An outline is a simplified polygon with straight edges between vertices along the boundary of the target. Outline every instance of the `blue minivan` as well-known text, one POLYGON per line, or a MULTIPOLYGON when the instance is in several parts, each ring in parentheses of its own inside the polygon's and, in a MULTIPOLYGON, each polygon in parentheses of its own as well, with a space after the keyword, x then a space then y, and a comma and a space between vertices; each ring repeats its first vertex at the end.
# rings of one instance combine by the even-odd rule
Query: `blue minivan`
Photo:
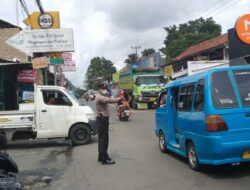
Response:
POLYGON ((230 164, 250 161, 250 66, 236 66, 238 67, 217 68, 208 70, 208 71, 190 76, 171 82, 167 84, 165 90, 161 92, 158 101, 158 107, 156 111, 156 125, 155 132, 159 140, 159 147, 162 152, 171 151, 176 153, 188 159, 190 167, 195 170, 200 169, 202 165, 213 165, 230 164))

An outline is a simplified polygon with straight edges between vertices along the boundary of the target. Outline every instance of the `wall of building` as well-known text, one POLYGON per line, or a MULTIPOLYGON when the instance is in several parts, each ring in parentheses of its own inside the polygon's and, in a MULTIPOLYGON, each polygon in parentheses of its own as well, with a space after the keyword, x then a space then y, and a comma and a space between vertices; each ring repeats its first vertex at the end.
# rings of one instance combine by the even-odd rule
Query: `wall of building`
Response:
POLYGON ((4 102, 4 98, 3 83, 3 70, 0 66, 0 110, 3 110, 4 102))
POLYGON ((157 53, 154 53, 145 57, 141 58, 138 63, 138 66, 141 67, 159 67, 159 66, 164 64, 165 60, 161 57, 160 52, 155 52, 157 53))
POLYGON ((22 62, 24 63, 28 61, 28 57, 23 53, 8 45, 5 41, 12 36, 20 31, 20 29, 18 28, 0 28, 0 58, 3 59, 13 61, 13 58, 16 58, 20 60, 20 62, 22 62))

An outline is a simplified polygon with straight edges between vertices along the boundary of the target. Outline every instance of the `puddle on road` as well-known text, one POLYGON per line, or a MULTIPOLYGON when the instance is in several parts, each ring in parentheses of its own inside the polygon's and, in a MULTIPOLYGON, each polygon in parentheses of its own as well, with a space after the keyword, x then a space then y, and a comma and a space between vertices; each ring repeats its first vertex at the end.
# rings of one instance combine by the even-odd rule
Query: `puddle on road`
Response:
POLYGON ((43 165, 49 163, 55 162, 57 161, 59 156, 64 156, 65 160, 65 165, 69 165, 72 161, 72 154, 73 148, 72 146, 68 146, 64 148, 59 150, 54 150, 50 151, 50 152, 45 159, 44 159, 38 162, 43 165))
POLYGON ((18 180, 22 183, 24 190, 44 190, 49 189, 50 182, 55 179, 58 178, 53 174, 57 173, 53 170, 49 171, 46 169, 39 169, 39 173, 37 170, 33 171, 21 171, 17 176, 18 180))
POLYGON ((69 166, 72 161, 72 157, 73 147, 71 146, 65 146, 67 147, 62 147, 55 149, 49 151, 44 159, 40 160, 38 160, 38 164, 37 169, 32 170, 20 171, 18 175, 17 176, 19 180, 23 185, 25 190, 44 190, 49 189, 50 183, 59 179, 64 173, 65 169, 69 166), (60 165, 63 167, 56 167, 56 165, 60 165))

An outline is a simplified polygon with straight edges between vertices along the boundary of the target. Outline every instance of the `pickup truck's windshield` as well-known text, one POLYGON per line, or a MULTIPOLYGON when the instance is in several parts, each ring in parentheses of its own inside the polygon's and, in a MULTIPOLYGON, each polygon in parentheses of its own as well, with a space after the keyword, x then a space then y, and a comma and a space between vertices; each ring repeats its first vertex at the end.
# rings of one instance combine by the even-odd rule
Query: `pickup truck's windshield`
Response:
POLYGON ((77 105, 84 105, 80 102, 79 101, 69 90, 65 89, 66 92, 68 96, 69 96, 73 99, 75 99, 73 100, 79 104, 77 105))
POLYGON ((163 80, 161 79, 164 79, 160 76, 144 76, 146 77, 140 76, 142 77, 138 77, 136 81, 139 86, 142 85, 159 85, 163 84, 163 80))

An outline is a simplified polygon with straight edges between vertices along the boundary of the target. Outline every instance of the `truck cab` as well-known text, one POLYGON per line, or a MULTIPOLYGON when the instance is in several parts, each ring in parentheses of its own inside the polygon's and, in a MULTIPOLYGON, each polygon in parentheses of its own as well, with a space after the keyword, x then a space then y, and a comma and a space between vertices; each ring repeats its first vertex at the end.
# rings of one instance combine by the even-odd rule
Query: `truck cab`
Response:
POLYGON ((134 81, 133 88, 133 107, 136 108, 137 108, 140 103, 142 106, 146 104, 148 108, 156 105, 157 99, 158 96, 163 87, 163 77, 160 75, 152 75, 148 74, 146 75, 136 75, 133 80, 134 81))
POLYGON ((120 86, 120 88, 124 90, 126 92, 131 95, 132 99, 132 107, 136 109, 137 108, 142 108, 146 109, 149 107, 155 106, 157 101, 157 98, 159 93, 162 89, 164 85, 164 79, 160 72, 158 68, 154 67, 136 67, 138 68, 133 68, 125 70, 119 73, 119 78, 118 82, 120 86))

